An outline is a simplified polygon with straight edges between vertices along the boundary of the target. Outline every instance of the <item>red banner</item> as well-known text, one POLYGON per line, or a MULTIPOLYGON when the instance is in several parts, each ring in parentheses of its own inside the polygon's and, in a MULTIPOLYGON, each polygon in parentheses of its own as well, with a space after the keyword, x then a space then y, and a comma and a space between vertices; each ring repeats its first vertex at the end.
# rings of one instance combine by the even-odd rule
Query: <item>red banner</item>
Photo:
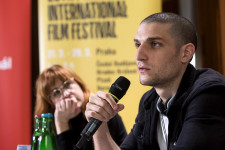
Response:
POLYGON ((21 145, 30 144, 31 140, 31 99, 30 66, 30 28, 31 0, 0 0, 0 116, 1 120, 0 127, 0 149, 5 150, 16 150, 17 145, 21 145))

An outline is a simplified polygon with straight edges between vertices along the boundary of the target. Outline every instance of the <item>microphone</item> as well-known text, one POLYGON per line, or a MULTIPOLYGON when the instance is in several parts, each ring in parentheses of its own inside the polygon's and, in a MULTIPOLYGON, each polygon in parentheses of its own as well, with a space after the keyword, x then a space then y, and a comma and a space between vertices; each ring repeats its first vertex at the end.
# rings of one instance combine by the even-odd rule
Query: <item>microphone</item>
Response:
MULTIPOLYGON (((130 81, 126 78, 122 76, 120 76, 111 86, 109 90, 109 94, 112 96, 116 103, 125 95, 130 85, 130 81)), ((99 127, 101 124, 103 122, 96 119, 92 118, 90 120, 81 133, 81 137, 77 144, 76 143, 76 147, 80 149, 87 139, 89 142, 93 135, 99 127)))

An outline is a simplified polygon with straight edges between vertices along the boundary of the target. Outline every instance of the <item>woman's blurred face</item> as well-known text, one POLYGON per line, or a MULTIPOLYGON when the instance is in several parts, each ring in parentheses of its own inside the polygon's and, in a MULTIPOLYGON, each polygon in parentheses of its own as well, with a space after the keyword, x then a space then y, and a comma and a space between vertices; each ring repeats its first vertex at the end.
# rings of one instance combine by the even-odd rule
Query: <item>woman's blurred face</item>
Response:
POLYGON ((76 102, 78 107, 81 108, 84 101, 84 94, 81 88, 77 82, 72 78, 69 78, 69 79, 63 82, 60 80, 56 80, 55 84, 51 87, 51 91, 50 98, 54 104, 62 100, 71 100, 75 102, 76 102))

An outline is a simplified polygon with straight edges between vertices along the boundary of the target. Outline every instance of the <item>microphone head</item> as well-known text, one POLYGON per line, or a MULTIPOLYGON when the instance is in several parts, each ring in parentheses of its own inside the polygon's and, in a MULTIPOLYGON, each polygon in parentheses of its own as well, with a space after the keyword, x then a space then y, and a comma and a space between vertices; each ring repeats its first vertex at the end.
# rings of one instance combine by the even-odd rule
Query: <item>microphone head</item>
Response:
POLYGON ((130 85, 130 81, 126 78, 122 76, 120 76, 111 86, 109 90, 109 93, 113 94, 115 96, 119 99, 121 99, 126 93, 126 92, 128 89, 130 85))

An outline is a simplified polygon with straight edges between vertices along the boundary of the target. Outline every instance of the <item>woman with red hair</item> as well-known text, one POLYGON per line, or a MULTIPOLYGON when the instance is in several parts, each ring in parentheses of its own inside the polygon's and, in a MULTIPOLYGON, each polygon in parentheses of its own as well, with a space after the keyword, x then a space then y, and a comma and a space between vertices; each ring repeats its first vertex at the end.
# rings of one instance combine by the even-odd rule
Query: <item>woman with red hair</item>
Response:
MULTIPOLYGON (((87 123, 87 121, 84 115, 85 108, 91 94, 90 90, 80 77, 76 73, 69 69, 60 65, 53 65, 42 72, 39 76, 36 82, 36 95, 35 114, 50 113, 54 114, 54 118, 58 150, 72 150, 75 146, 75 144, 79 141, 81 132, 87 123)), ((115 140, 118 145, 120 145, 127 134, 122 120, 118 114, 114 118, 109 121, 108 125, 112 136, 115 140)), ((94 149, 93 145, 93 141, 90 141, 81 148, 83 150, 90 150, 94 149)))

